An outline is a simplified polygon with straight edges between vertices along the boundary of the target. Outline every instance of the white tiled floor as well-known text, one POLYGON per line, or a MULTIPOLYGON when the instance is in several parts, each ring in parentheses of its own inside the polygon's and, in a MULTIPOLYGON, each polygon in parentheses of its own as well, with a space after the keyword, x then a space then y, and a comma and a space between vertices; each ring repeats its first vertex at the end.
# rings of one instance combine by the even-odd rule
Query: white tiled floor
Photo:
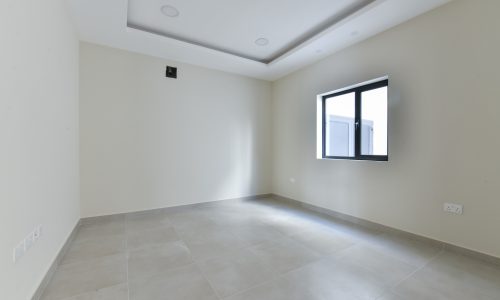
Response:
POLYGON ((283 205, 269 199, 258 201, 222 202, 187 208, 109 217, 88 223, 81 227, 43 296, 43 300, 157 300, 161 299, 184 300, 247 300, 252 299, 267 300, 328 300, 335 299, 344 300, 377 299, 381 300, 446 299, 461 300, 500 299, 500 268, 474 259, 447 252, 433 245, 392 235, 325 217, 301 209, 283 205))

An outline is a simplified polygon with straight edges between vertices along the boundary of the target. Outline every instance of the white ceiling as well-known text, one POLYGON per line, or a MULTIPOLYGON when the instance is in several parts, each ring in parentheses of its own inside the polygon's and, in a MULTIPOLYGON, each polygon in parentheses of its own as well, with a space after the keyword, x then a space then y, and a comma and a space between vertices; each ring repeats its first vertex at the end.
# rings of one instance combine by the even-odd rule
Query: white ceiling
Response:
POLYGON ((346 47, 376 34, 450 1, 444 0, 251 0, 68 0, 81 40, 131 51, 267 80, 274 80, 346 47), (171 18, 161 14, 161 8, 164 4, 178 8, 179 16, 171 18), (269 45, 259 46, 254 43, 257 38, 265 38, 269 40, 269 45))
POLYGON ((193 0, 169 0, 159 1, 129 0, 128 13, 128 26, 169 37, 175 38, 214 49, 265 63, 269 62, 297 44, 367 4, 374 0, 339 0, 335 1, 327 0, 254 0, 250 1, 218 0, 207 1, 193 0), (173 18, 167 17, 161 13, 160 8, 165 3, 178 9, 180 13, 178 17, 173 18), (269 40, 268 46, 259 46, 254 43, 258 38, 265 38, 269 40))

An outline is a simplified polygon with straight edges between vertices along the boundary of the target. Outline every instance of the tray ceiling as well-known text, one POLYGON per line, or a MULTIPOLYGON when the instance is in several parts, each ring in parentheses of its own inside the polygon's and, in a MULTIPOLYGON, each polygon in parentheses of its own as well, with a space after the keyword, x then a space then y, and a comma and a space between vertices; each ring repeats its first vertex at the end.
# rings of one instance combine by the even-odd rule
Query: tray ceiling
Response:
POLYGON ((275 80, 344 48, 363 40, 446 3, 451 0, 252 0, 104 0, 68 0, 71 13, 73 17, 81 40, 139 53, 268 80, 275 80))
POLYGON ((127 26, 193 44, 264 63, 269 63, 326 29, 372 2, 374 0, 305 0, 255 0, 251 1, 219 0, 206 1, 194 0, 179 0, 157 1, 129 0, 127 26))

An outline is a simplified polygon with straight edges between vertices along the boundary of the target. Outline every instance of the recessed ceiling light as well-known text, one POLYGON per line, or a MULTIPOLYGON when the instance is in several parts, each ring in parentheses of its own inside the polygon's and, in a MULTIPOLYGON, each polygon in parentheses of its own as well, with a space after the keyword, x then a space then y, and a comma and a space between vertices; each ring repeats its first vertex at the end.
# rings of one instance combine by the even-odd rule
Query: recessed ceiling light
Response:
POLYGON ((259 39, 255 40, 255 44, 259 46, 265 46, 269 44, 269 40, 265 38, 257 38, 259 39))
POLYGON ((180 13, 179 12, 175 7, 169 5, 165 5, 161 7, 161 12, 166 16, 171 17, 175 17, 179 16, 180 13))

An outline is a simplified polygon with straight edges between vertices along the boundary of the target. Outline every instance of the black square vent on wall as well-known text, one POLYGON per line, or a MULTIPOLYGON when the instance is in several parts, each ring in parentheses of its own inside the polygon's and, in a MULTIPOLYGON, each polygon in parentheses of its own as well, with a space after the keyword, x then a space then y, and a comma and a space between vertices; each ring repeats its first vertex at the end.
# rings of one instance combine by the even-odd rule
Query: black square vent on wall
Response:
POLYGON ((169 78, 177 78, 177 68, 175 67, 167 66, 166 69, 166 77, 169 78))

